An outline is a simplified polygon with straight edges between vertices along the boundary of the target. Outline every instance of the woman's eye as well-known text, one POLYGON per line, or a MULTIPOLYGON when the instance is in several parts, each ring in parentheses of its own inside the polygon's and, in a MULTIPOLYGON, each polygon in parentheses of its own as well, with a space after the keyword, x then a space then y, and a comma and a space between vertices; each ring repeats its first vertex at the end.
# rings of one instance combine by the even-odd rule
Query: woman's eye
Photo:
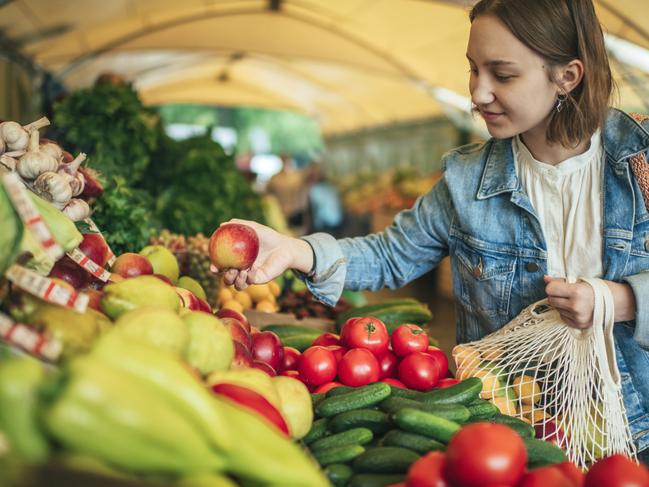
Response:
POLYGON ((515 76, 502 74, 495 73, 494 76, 498 81, 504 82, 509 80, 513 78, 515 76))

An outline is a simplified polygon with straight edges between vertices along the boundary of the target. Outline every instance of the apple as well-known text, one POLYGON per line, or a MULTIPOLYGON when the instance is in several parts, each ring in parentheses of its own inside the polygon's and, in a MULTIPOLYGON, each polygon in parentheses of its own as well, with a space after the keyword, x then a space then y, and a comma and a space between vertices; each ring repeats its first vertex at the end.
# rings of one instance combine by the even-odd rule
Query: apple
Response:
POLYGON ((195 311, 203 311, 211 313, 211 309, 208 303, 199 298, 187 289, 177 287, 173 287, 180 298, 181 302, 181 307, 189 309, 195 311))
POLYGON ((225 308, 217 310, 216 315, 217 317, 222 319, 225 318, 233 318, 239 321, 249 333, 251 331, 251 327, 248 321, 244 315, 238 311, 233 309, 225 308))
POLYGON ((270 331, 263 331, 251 336, 252 342, 252 346, 251 351, 254 359, 263 361, 270 365, 275 370, 281 369, 284 357, 284 351, 281 340, 279 338, 276 334, 270 331))
POLYGON ((199 282, 189 276, 180 276, 177 282, 177 286, 188 290, 195 294, 199 298, 203 300, 207 300, 207 296, 203 288, 199 282))
POLYGON ((135 253, 126 252, 117 257, 111 269, 112 272, 126 278, 130 278, 142 275, 149 275, 153 274, 153 267, 147 258, 135 253))
POLYGON ((88 273, 84 270, 75 262, 67 256, 65 256, 57 261, 54 265, 49 274, 49 277, 53 278, 57 278, 70 284, 74 289, 80 289, 86 285, 88 279, 88 273))
POLYGON ((233 318, 221 318, 221 321, 228 330, 233 340, 240 343, 249 350, 250 350, 252 343, 251 337, 243 325, 240 321, 233 318))
POLYGON ((277 373, 273 367, 272 367, 267 363, 263 361, 259 360, 253 360, 253 363, 252 368, 255 368, 261 370, 270 376, 273 377, 277 375, 277 373))
POLYGON ((101 304, 100 306, 102 295, 103 297, 103 292, 92 287, 87 287, 81 290, 81 291, 89 296, 88 308, 89 307, 96 310, 101 312, 101 304))
POLYGON ((100 266, 104 267, 108 258, 109 252, 109 247, 99 233, 88 233, 83 235, 83 239, 79 246, 79 248, 87 257, 100 266))
POLYGON ((293 347, 283 347, 284 352, 282 365, 279 370, 281 371, 290 370, 297 370, 297 365, 302 352, 293 347))
POLYGON ((535 437, 552 443, 556 445, 561 445, 565 444, 565 434, 562 429, 558 426, 556 422, 552 420, 548 420, 541 423, 534 424, 535 437))
POLYGON ((161 274, 158 274, 154 273, 153 276, 161 280, 167 284, 172 286, 174 285, 172 281, 167 277, 161 274))
POLYGON ((246 269, 250 268, 258 256, 259 248, 259 240, 255 231, 250 227, 245 225, 234 223, 228 223, 220 226, 212 235, 209 242, 209 253, 211 262, 221 270, 233 268, 234 269, 246 269))
POLYGON ((177 259, 171 251, 162 245, 150 245, 143 248, 139 253, 141 255, 147 258, 150 262, 153 268, 153 272, 157 274, 161 274, 165 276, 175 284, 179 277, 179 267, 177 259))
POLYGON ((253 366, 253 361, 252 356, 248 348, 240 342, 236 341, 233 341, 234 351, 234 355, 233 359, 231 363, 231 368, 249 368, 253 366))

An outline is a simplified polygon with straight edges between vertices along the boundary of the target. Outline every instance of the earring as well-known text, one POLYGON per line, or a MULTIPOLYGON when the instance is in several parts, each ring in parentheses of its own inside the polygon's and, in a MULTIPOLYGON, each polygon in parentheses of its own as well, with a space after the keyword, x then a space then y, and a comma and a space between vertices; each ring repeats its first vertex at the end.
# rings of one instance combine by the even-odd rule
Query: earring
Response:
POLYGON ((563 105, 567 98, 567 94, 565 93, 559 93, 557 97, 557 101, 556 106, 555 108, 557 113, 561 112, 562 108, 563 110, 563 105))

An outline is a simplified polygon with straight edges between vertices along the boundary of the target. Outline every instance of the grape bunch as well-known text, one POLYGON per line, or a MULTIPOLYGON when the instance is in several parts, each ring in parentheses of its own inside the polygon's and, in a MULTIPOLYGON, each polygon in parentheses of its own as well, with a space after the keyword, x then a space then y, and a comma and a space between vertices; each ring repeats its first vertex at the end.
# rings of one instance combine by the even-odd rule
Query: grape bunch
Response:
POLYGON ((197 235, 188 237, 187 256, 188 274, 199 282, 205 291, 209 302, 211 306, 215 306, 218 292, 220 285, 220 279, 217 275, 210 271, 210 261, 208 249, 209 239, 203 233, 198 233, 197 235))

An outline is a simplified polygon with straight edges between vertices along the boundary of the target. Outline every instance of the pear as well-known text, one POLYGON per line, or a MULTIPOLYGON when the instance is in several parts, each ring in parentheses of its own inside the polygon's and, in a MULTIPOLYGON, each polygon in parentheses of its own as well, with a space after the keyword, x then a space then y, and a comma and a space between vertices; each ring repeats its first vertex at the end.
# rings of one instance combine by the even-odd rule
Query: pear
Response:
POLYGON ((115 323, 113 332, 170 352, 178 356, 185 355, 189 342, 189 331, 187 326, 175 312, 164 308, 148 306, 144 306, 124 313, 115 323))
POLYGON ((281 376, 277 376, 272 378, 275 388, 280 396, 282 416, 286 419, 292 437, 296 439, 302 438, 310 431, 313 421, 313 409, 311 396, 307 388, 301 381, 291 377, 281 376))
POLYGON ((254 368, 238 368, 235 369, 212 372, 207 378, 207 382, 210 387, 216 384, 231 384, 236 385, 250 389, 264 397, 269 403, 279 410, 282 402, 270 376, 261 370, 254 368))
POLYGON ((148 275, 142 275, 104 286, 104 294, 101 301, 101 308, 110 318, 115 319, 126 312, 144 306, 153 306, 177 312, 180 307, 180 299, 173 288, 156 277, 148 275))
POLYGON ((190 336, 185 358, 189 364, 196 368, 203 374, 207 374, 216 370, 224 370, 229 367, 234 355, 233 341, 228 330, 219 319, 208 313, 197 311, 190 311, 181 316, 189 331, 190 336))
POLYGON ((206 293, 200 283, 191 277, 189 276, 181 276, 178 280, 176 286, 188 290, 194 294, 201 299, 206 301, 207 299, 206 293))

